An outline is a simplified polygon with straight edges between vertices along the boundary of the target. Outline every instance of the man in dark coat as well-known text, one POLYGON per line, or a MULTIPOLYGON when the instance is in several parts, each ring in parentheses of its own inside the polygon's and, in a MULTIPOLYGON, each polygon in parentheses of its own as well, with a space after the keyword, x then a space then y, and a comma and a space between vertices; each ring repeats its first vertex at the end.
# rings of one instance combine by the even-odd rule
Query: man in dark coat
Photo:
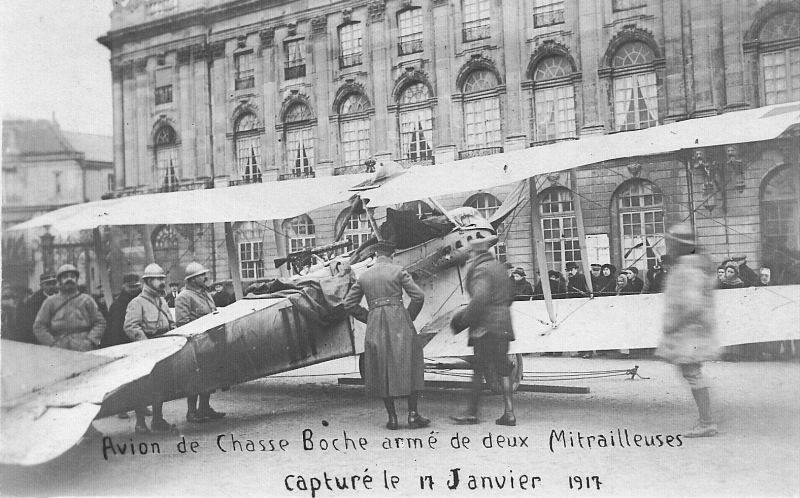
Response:
MULTIPOLYGON (((551 295, 553 299, 561 299, 566 297, 567 285, 561 273, 555 270, 548 270, 548 280, 551 291, 551 295)), ((534 289, 534 300, 543 300, 544 296, 542 286, 542 280, 540 280, 536 285, 534 289)))
POLYGON ((16 334, 11 339, 33 344, 37 343, 33 333, 33 324, 37 314, 45 300, 50 296, 55 294, 58 290, 55 274, 51 273, 45 273, 40 276, 40 289, 23 302, 17 315, 17 321, 16 334))
POLYGON ((601 273, 602 265, 594 263, 590 265, 591 270, 589 271, 591 272, 590 276, 592 284, 592 289, 594 294, 596 295, 599 289, 599 287, 602 281, 601 273))
POLYGON ((465 414, 450 417, 459 424, 478 424, 478 410, 485 373, 493 368, 501 379, 501 383, 503 390, 504 414, 496 420, 497 425, 516 426, 516 420, 513 409, 513 388, 511 376, 513 366, 508 357, 509 343, 515 339, 511 318, 510 307, 514 297, 513 290, 502 264, 497 261, 489 249, 497 240, 496 236, 490 238, 474 239, 470 243, 470 251, 471 257, 465 278, 465 286, 470 297, 469 304, 457 312, 451 320, 451 326, 456 333, 469 327, 469 343, 474 349, 474 367, 470 400, 465 414))
POLYGON ((623 270, 627 277, 627 282, 626 286, 622 289, 622 294, 641 294, 644 287, 644 282, 638 277, 639 271, 635 266, 633 266, 623 270))
MULTIPOLYGON (((424 302, 424 294, 405 270, 393 262, 391 256, 394 250, 394 244, 383 241, 375 244, 376 261, 373 266, 364 272, 351 287, 344 301, 345 310, 366 325, 364 364, 366 394, 383 398, 388 416, 387 429, 394 430, 399 428, 394 403, 395 397, 408 397, 408 424, 410 428, 421 428, 430 425, 430 420, 420 415, 417 406, 419 393, 423 388, 424 361, 421 344, 413 322, 421 310, 424 302), (407 310, 404 306, 402 294, 405 289, 411 300, 407 310), (362 297, 366 297, 369 311, 360 305, 362 297)), ((503 278, 508 282, 504 269, 503 278)))
POLYGON ((140 294, 142 289, 138 274, 131 273, 123 276, 123 281, 122 290, 112 304, 108 312, 108 318, 105 331, 101 341, 101 347, 107 347, 129 343, 131 340, 124 331, 124 325, 127 306, 134 298, 140 294))
POLYGON ((575 262, 568 262, 566 265, 566 270, 568 277, 567 297, 571 298, 580 297, 589 297, 589 292, 587 288, 585 276, 579 270, 578 264, 575 262))
POLYGON ((674 258, 674 264, 669 273, 664 292, 664 309, 663 332, 657 351, 657 355, 677 366, 690 387, 699 412, 700 418, 698 425, 682 435, 686 437, 706 437, 717 435, 717 425, 713 422, 708 384, 702 373, 702 362, 717 358, 718 352, 713 296, 714 280, 712 275, 713 267, 709 258, 699 252, 692 227, 686 223, 670 227, 666 237, 669 254, 674 258))
POLYGON ((175 308, 175 301, 179 293, 180 287, 177 282, 172 282, 169 284, 170 290, 166 295, 165 299, 167 303, 170 308, 175 308))
POLYGON ((526 278, 526 274, 523 268, 517 267, 511 273, 511 277, 514 287, 515 300, 528 300, 532 299, 534 293, 532 285, 526 278))

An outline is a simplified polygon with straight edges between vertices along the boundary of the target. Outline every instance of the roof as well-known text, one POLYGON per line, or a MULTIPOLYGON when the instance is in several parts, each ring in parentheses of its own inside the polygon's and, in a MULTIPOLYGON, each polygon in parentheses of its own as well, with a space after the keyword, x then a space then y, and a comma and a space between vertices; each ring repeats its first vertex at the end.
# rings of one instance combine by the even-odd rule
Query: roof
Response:
POLYGON ((62 131, 56 122, 40 119, 11 119, 3 121, 3 154, 26 156, 84 153, 86 161, 113 163, 113 136, 98 135, 66 131, 62 131))
POLYGON ((30 155, 45 155, 63 153, 71 153, 75 151, 60 131, 57 125, 47 120, 15 119, 3 121, 3 154, 30 155))
POLYGON ((99 135, 76 132, 64 131, 62 133, 74 150, 84 153, 86 161, 98 162, 113 163, 113 137, 109 135, 99 135))
MULTIPOLYGON (((594 136, 542 146, 429 166, 415 166, 372 189, 360 189, 360 196, 372 206, 384 206, 444 195, 480 190, 521 181, 534 176, 590 165, 605 161, 669 153, 703 147, 763 141, 778 138, 800 126, 800 102, 796 102, 674 123, 632 132, 594 136)), ((325 206, 345 201, 355 194, 350 190, 371 177, 366 174, 359 174, 266 183, 224 188, 126 197, 75 205, 44 214, 11 228, 19 230, 45 226, 61 231, 88 229, 106 225, 183 224, 285 219, 294 217, 325 206)))

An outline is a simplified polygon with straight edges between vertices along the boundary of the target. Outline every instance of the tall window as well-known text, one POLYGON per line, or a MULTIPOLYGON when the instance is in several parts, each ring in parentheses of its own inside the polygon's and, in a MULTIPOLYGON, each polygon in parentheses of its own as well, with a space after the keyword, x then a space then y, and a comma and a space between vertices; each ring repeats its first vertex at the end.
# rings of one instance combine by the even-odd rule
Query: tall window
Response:
POLYGON ((342 223, 345 223, 344 236, 352 244, 350 249, 355 249, 369 240, 373 233, 370 225, 365 215, 351 215, 344 217, 351 211, 347 208, 342 214, 337 224, 337 232, 342 223))
POLYGON ((260 167, 261 155, 261 145, 260 126, 255 114, 249 113, 243 116, 238 120, 235 130, 236 158, 238 169, 238 176, 246 183, 252 183, 256 182, 260 183, 262 179, 260 167))
POLYGON ((370 154, 370 130, 369 119, 365 114, 370 108, 369 100, 363 95, 359 94, 350 94, 342 104, 340 109, 341 121, 340 127, 341 141, 345 166, 358 166, 368 159, 370 154))
POLYGON ((468 150, 498 148, 502 146, 500 107, 498 95, 488 95, 482 92, 495 89, 498 82, 494 74, 488 70, 482 69, 474 71, 468 75, 463 85, 463 92, 465 96, 464 110, 465 114, 465 122, 466 146, 468 150))
POLYGON ((161 105, 173 102, 172 76, 173 68, 162 68, 155 71, 155 105, 161 105))
POLYGON ((284 76, 285 80, 289 80, 297 78, 304 77, 306 73, 305 68, 304 56, 302 44, 302 38, 285 42, 285 51, 286 55, 284 76))
POLYGON ((658 124, 658 104, 656 74, 651 65, 656 57, 653 51, 646 43, 635 41, 621 46, 614 55, 612 66, 615 71, 625 68, 623 74, 614 76, 613 81, 614 110, 615 130, 624 131, 647 128, 658 124))
POLYGON ((533 113, 533 133, 535 142, 541 142, 576 137, 576 131, 574 87, 569 79, 572 69, 571 65, 564 56, 553 56, 542 59, 536 67, 533 77, 534 82, 533 113))
POLYGON ((153 249, 153 255, 155 262, 159 264, 169 275, 171 279, 175 279, 179 276, 175 274, 174 269, 180 271, 179 242, 179 236, 173 225, 162 225, 154 230, 151 236, 151 241, 153 249))
POLYGON ((783 272, 791 261, 791 253, 800 250, 800 168, 797 164, 782 167, 768 177, 762 188, 761 206, 764 262, 779 267, 772 270, 776 273, 783 272))
POLYGON ((173 128, 168 125, 162 125, 158 130, 155 135, 154 143, 155 147, 157 180, 163 189, 172 191, 177 188, 179 182, 180 174, 179 148, 177 145, 177 137, 173 128))
POLYGON ((339 27, 340 51, 340 68, 343 68, 358 65, 362 63, 362 29, 360 23, 352 23, 339 27))
POLYGON ((240 267, 240 274, 242 279, 253 279, 264 278, 265 274, 263 256, 263 230, 257 223, 251 222, 244 222, 237 226, 240 267))
POLYGON ((241 53, 234 56, 235 70, 235 89, 238 90, 253 88, 254 86, 254 77, 253 54, 252 52, 241 53))
POLYGON ((783 103, 793 101, 800 100, 800 40, 800 14, 796 11, 789 11, 777 15, 769 19, 760 30, 759 40, 762 45, 766 45, 765 51, 760 55, 761 70, 763 81, 763 98, 766 105, 783 103), (786 47, 787 42, 794 46, 786 47), (794 39, 794 44, 788 41, 794 39))
POLYGON ((402 159, 414 161, 427 160, 432 158, 432 110, 429 103, 430 95, 427 85, 421 82, 412 84, 405 88, 400 97, 400 107, 399 120, 401 139, 401 149, 402 159))
POLYGON ((545 243, 545 252, 548 268, 563 272, 567 262, 579 262, 581 258, 576 221, 574 211, 571 192, 567 189, 562 187, 555 187, 544 190, 540 196, 540 212, 542 217, 543 239, 545 243))
POLYGON ((534 27, 540 27, 563 23, 564 21, 564 4, 563 0, 534 0, 534 27))
POLYGON ((310 109, 304 103, 295 103, 287 112, 285 118, 286 133, 287 163, 292 174, 296 176, 309 176, 314 174, 314 149, 313 128, 311 123, 312 117, 310 109))
POLYGON ((296 252, 305 249, 315 247, 315 227, 314 223, 308 215, 303 215, 284 223, 284 233, 288 236, 289 252, 296 252))
POLYGON ((463 41, 467 42, 491 37, 490 36, 490 22, 491 4, 490 0, 463 0, 463 13, 464 17, 463 28, 463 41))
POLYGON ((665 253, 663 196, 658 188, 652 183, 642 180, 636 180, 625 183, 616 194, 620 220, 622 258, 623 266, 636 266, 641 269, 651 267, 656 261, 656 253, 661 254, 665 253))
POLYGON ((404 10, 398 14, 398 23, 400 34, 398 49, 398 55, 406 55, 423 51, 423 16, 421 7, 412 9, 404 10))

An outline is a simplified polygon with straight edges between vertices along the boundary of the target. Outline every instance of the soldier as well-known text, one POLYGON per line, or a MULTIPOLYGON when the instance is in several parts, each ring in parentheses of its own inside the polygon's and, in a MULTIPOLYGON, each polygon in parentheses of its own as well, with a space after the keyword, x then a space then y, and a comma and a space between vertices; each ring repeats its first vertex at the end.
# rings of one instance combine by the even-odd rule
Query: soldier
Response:
POLYGON ((40 289, 23 302, 17 315, 17 321, 16 334, 11 338, 18 341, 35 344, 37 342, 33 333, 33 323, 46 298, 58 292, 56 276, 52 273, 45 273, 40 276, 40 289))
POLYGON ((79 292, 77 284, 79 272, 72 264, 65 264, 60 267, 56 274, 56 278, 58 282, 59 292, 49 297, 45 300, 36 316, 33 326, 34 335, 40 344, 78 351, 88 351, 99 346, 105 327, 105 321, 94 300, 91 296, 79 292))
MULTIPOLYGON (((175 328, 175 324, 164 297, 166 276, 163 270, 158 264, 152 263, 146 267, 142 276, 143 286, 140 294, 132 299, 127 306, 123 328, 126 335, 133 341, 145 340, 162 335, 175 328)), ((155 400, 152 405, 153 417, 151 423, 152 430, 158 432, 166 432, 174 430, 175 426, 167 422, 163 417, 161 400, 155 400)), ((135 432, 140 433, 150 432, 145 421, 146 407, 140 407, 135 410, 136 416, 135 432)))
MULTIPOLYGON (((178 326, 182 326, 210 313, 215 312, 217 308, 212 297, 207 289, 208 279, 208 270, 198 263, 193 262, 186 266, 186 285, 175 300, 175 315, 178 326)), ((199 393, 199 407, 197 394, 193 394, 187 397, 187 421, 195 423, 204 422, 211 419, 219 419, 225 416, 225 412, 218 412, 210 407, 210 398, 211 392, 199 393)))
POLYGON ((394 431, 399 427, 394 402, 395 397, 407 397, 408 411, 408 424, 411 429, 425 427, 430 424, 430 420, 420 415, 417 408, 419 393, 423 388, 424 362, 421 343, 413 324, 424 303, 424 294, 405 270, 391 260, 395 244, 383 241, 373 245, 377 258, 374 265, 363 273, 351 287, 344 301, 345 310, 366 325, 364 361, 364 375, 367 395, 382 397, 388 414, 387 428, 394 431), (403 289, 411 299, 408 309, 403 306, 403 289), (365 295, 370 311, 359 305, 365 295))
POLYGON ((465 286, 470 297, 469 304, 457 312, 452 319, 451 327, 457 332, 469 327, 469 344, 474 350, 474 368, 470 401, 466 411, 460 415, 450 417, 458 424, 477 424, 480 398, 485 374, 492 369, 500 376, 503 392, 504 414, 495 421, 497 425, 516 426, 516 420, 513 409, 513 387, 511 377, 513 366, 508 357, 509 343, 515 339, 511 319, 510 307, 514 299, 513 288, 506 277, 503 265, 496 260, 489 249, 497 240, 496 235, 488 238, 470 240, 470 253, 471 257, 465 279, 465 286))
POLYGON ((666 236, 668 252, 671 257, 672 265, 667 277, 664 291, 665 307, 662 338, 657 351, 657 355, 676 365, 689 385, 698 408, 700 417, 698 425, 683 435, 687 437, 706 437, 717 435, 717 427, 712 418, 708 384, 702 374, 702 362, 716 358, 718 351, 714 319, 714 306, 712 294, 715 277, 710 259, 705 255, 699 253, 693 230, 687 223, 672 226, 666 236))

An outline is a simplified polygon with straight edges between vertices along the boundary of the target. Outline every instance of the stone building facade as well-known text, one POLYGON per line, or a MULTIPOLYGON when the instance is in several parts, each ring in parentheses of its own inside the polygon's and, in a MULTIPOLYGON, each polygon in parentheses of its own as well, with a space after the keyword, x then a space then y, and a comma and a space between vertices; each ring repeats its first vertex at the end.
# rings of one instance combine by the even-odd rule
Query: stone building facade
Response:
MULTIPOLYGON (((440 163, 599 134, 616 133, 749 108, 800 100, 800 8, 796 2, 776 0, 403 0, 291 1, 132 0, 114 3, 111 30, 99 40, 110 49, 114 108, 115 195, 189 188, 235 188, 237 184, 361 172, 368 158, 412 164, 440 163)), ((590 241, 587 257, 593 262, 647 267, 647 246, 663 252, 662 232, 669 223, 686 219, 696 224, 701 240, 716 260, 742 252, 753 266, 800 249, 800 171, 797 141, 787 138, 771 142, 620 161, 575 170, 590 241)), ((315 211, 294 220, 256 220, 236 225, 244 280, 278 274, 269 262, 278 255, 307 245, 330 243, 341 223, 348 223, 347 237, 362 241, 370 231, 365 219, 345 219, 343 205, 315 211)), ((229 278, 221 226, 153 227, 145 234, 119 228, 116 244, 129 248, 149 238, 156 256, 177 280, 185 263, 196 259, 212 266, 217 279, 229 278)), ((548 263, 555 269, 579 257, 568 173, 537 179, 548 263)), ((529 204, 505 224, 500 251, 508 262, 531 271, 533 258, 529 204)), ((514 187, 507 187, 438 199, 445 208, 471 204, 489 214, 514 187)), ((404 205, 421 213, 433 211, 426 203, 404 205)), ((143 263, 129 258, 128 267, 143 263)))

